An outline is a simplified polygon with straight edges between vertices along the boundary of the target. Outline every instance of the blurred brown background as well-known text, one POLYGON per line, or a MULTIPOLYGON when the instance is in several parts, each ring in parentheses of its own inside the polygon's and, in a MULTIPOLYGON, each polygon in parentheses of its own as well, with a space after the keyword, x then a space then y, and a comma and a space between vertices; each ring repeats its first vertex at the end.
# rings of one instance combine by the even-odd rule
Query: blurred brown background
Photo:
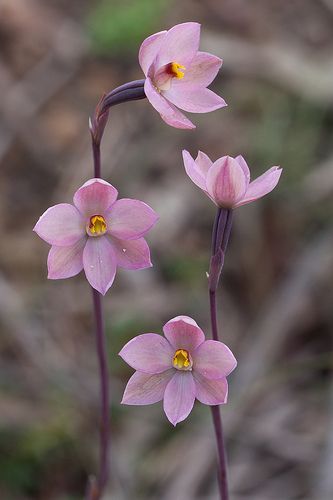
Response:
POLYGON ((222 409, 228 440, 232 500, 331 500, 333 496, 333 386, 332 382, 333 264, 332 196, 333 192, 333 0, 185 0, 181 2, 166 0, 0 0, 0 220, 1 226, 0 323, 0 499, 5 500, 75 500, 83 497, 87 473, 96 471, 98 452, 98 374, 91 311, 91 292, 82 274, 66 281, 46 281, 47 246, 31 230, 40 214, 53 203, 70 202, 74 191, 93 174, 87 121, 102 93, 142 75, 137 59, 139 44, 148 35, 182 21, 195 20, 202 23, 202 48, 224 58, 224 66, 212 87, 228 101, 230 107, 205 115, 191 115, 198 128, 194 132, 176 130, 165 125, 147 100, 113 107, 102 147, 104 177, 119 188, 121 197, 142 198, 162 216, 149 238, 155 268, 138 272, 120 271, 105 301, 112 393, 112 479, 107 497, 113 500, 217 500, 213 430, 208 407, 197 405, 188 419, 174 430, 163 415, 161 404, 145 407, 121 407, 119 401, 131 371, 116 354, 125 342, 138 333, 160 330, 165 321, 178 314, 192 315, 209 334, 207 275, 214 207, 185 175, 180 152, 183 147, 195 154, 200 148, 214 159, 225 154, 244 154, 256 176, 274 164, 285 167, 279 187, 262 201, 237 210, 219 296, 220 329, 223 338, 237 356, 240 365, 230 378, 229 404, 222 409))

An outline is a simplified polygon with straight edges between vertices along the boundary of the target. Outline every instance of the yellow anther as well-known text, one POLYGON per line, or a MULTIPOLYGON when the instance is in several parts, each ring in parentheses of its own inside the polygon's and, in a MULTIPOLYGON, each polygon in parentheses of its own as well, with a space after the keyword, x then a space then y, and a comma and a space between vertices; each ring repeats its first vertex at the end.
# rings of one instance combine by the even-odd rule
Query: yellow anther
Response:
POLYGON ((168 72, 173 76, 179 79, 180 79, 184 78, 185 74, 184 71, 180 71, 182 70, 186 70, 185 66, 181 65, 176 62, 173 62, 169 64, 168 68, 168 72))
POLYGON ((183 349, 178 349, 175 353, 173 359, 173 366, 178 369, 181 370, 191 370, 192 368, 193 363, 190 355, 188 351, 183 349))
POLYGON ((86 228, 87 230, 88 235, 93 236, 100 236, 106 233, 107 227, 106 221, 105 220, 103 216, 99 215, 93 215, 95 216, 91 216, 86 228))

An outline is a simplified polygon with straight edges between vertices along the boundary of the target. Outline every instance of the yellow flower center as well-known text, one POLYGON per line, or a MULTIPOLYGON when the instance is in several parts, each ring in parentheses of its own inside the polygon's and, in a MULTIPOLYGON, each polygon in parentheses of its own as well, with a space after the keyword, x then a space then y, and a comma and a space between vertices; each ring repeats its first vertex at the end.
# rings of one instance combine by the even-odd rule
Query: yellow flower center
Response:
POLYGON ((193 362, 190 355, 188 351, 184 349, 178 349, 175 353, 173 359, 173 365, 176 369, 181 370, 192 370, 193 362))
POLYGON ((166 71, 174 77, 180 79, 184 78, 185 74, 184 71, 180 71, 182 70, 186 70, 186 68, 182 65, 181 65, 176 62, 171 62, 168 66, 166 71))
POLYGON ((88 223, 87 222, 86 230, 88 235, 91 236, 95 237, 100 236, 105 234, 107 230, 107 225, 104 217, 100 215, 95 215, 91 216, 88 223))

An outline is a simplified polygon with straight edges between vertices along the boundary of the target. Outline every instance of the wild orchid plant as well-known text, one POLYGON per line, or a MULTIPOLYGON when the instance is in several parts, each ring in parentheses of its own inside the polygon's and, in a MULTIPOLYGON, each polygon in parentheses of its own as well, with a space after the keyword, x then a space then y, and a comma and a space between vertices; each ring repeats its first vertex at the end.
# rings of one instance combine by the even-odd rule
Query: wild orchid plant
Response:
MULTIPOLYGON (((86 500, 101 500, 109 475, 109 401, 108 368, 101 298, 111 288, 118 267, 135 270, 151 267, 149 247, 143 237, 159 219, 154 210, 140 200, 118 199, 117 189, 101 178, 100 147, 110 108, 123 102, 147 98, 166 123, 176 128, 191 129, 196 127, 179 109, 197 114, 212 111, 227 105, 222 98, 207 88, 217 75, 222 63, 218 57, 199 51, 200 24, 191 22, 177 25, 167 31, 162 31, 145 39, 139 50, 139 61, 146 78, 127 83, 104 95, 98 104, 90 125, 94 164, 94 177, 83 184, 74 195, 73 204, 63 203, 51 207, 41 216, 34 229, 41 238, 51 245, 48 258, 48 279, 72 278, 83 270, 92 289, 96 327, 96 341, 100 372, 101 392, 100 462, 98 478, 91 476, 86 493, 86 500)), ((187 316, 179 316, 168 321, 163 328, 165 337, 154 333, 143 334, 134 338, 125 345, 119 354, 135 370, 126 387, 122 403, 130 405, 144 405, 164 401, 164 410, 170 422, 174 425, 184 420, 192 410, 195 400, 212 407, 219 461, 218 474, 221 500, 228 500, 227 472, 224 440, 219 405, 227 403, 228 387, 226 378, 236 366, 236 360, 228 347, 219 341, 216 308, 216 292, 231 229, 233 209, 257 199, 272 191, 279 181, 281 169, 274 167, 250 183, 250 171, 243 157, 232 158, 226 155, 213 163, 202 151, 195 160, 184 150, 183 156, 186 172, 195 184, 203 190, 218 207, 212 234, 212 252, 209 275, 210 315, 213 340, 205 340, 205 335, 195 321, 187 316)))

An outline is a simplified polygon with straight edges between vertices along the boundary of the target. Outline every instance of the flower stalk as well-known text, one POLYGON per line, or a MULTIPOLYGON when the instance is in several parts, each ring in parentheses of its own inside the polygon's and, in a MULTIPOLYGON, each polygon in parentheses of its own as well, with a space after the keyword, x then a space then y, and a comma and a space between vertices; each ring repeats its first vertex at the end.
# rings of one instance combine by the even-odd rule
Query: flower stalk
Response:
POLYGON ((93 487, 89 493, 88 500, 99 500, 108 481, 109 473, 109 446, 110 438, 109 415, 109 397, 108 368, 106 342, 104 328, 104 324, 102 307, 101 294, 92 287, 94 310, 96 325, 96 345, 99 363, 101 391, 101 413, 100 436, 100 463, 98 480, 91 482, 93 487))
MULTIPOLYGON (((224 257, 228 243, 232 225, 232 209, 218 208, 214 222, 212 238, 212 252, 210 264, 209 281, 210 314, 211 320, 212 336, 215 341, 219 341, 217 318, 216 293, 224 262, 224 257)), ((229 500, 228 488, 227 467, 227 460, 221 415, 219 406, 212 406, 211 408, 216 438, 219 464, 218 471, 218 481, 221 500, 229 500)))
POLYGON ((144 79, 126 83, 118 87, 107 94, 104 94, 100 100, 96 108, 93 119, 89 123, 92 140, 92 147, 93 153, 95 178, 101 177, 101 157, 100 148, 101 142, 108 119, 109 113, 109 109, 114 106, 128 101, 144 99, 146 96, 144 90, 144 79))

